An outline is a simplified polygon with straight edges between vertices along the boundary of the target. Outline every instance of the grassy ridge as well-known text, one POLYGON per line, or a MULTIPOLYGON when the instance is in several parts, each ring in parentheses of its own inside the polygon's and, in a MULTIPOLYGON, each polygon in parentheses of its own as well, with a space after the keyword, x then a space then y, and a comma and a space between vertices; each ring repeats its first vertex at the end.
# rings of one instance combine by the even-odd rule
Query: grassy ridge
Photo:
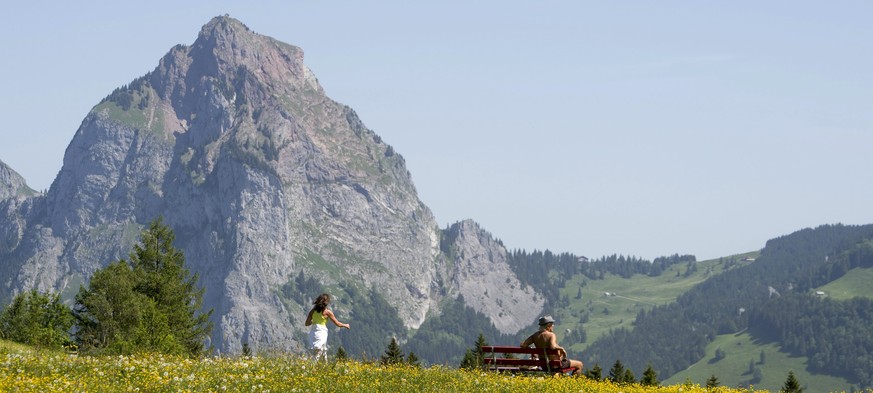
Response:
POLYGON ((563 376, 523 377, 479 371, 464 371, 442 367, 418 368, 406 366, 388 367, 357 362, 323 363, 315 364, 295 356, 213 358, 194 360, 177 356, 154 355, 87 357, 54 352, 38 351, 0 345, 0 391, 41 392, 106 392, 129 391, 168 392, 184 391, 189 392, 255 391, 260 392, 330 392, 334 391, 381 392, 466 392, 477 391, 500 392, 623 392, 627 393, 650 392, 750 392, 754 390, 720 388, 707 389, 692 385, 678 385, 659 387, 644 387, 636 385, 618 385, 581 378, 563 376))

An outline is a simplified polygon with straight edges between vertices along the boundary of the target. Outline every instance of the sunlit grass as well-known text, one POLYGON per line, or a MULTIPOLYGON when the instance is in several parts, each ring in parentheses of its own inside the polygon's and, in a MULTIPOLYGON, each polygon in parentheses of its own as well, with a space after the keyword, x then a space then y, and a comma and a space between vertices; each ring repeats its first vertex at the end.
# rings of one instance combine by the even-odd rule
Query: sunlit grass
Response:
POLYGON ((468 392, 472 391, 507 392, 746 392, 753 391, 723 388, 709 389, 694 385, 678 385, 662 387, 644 387, 637 385, 614 385, 610 383, 566 376, 516 376, 479 371, 464 371, 442 367, 418 368, 403 366, 388 367, 354 361, 316 364, 292 355, 271 357, 238 357, 191 359, 167 355, 105 356, 90 357, 68 354, 0 348, 0 391, 35 392, 226 392, 327 392, 340 391, 363 392, 468 392))

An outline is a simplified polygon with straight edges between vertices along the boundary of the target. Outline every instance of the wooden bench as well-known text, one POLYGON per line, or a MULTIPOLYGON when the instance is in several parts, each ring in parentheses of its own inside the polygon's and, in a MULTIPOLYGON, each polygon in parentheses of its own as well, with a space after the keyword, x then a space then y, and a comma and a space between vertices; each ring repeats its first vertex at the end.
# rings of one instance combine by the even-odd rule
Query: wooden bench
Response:
POLYGON ((487 370, 502 372, 531 373, 565 373, 574 371, 573 367, 563 367, 560 360, 548 360, 550 355, 557 356, 558 351, 554 349, 525 348, 514 346, 482 346, 481 348, 484 358, 484 364, 487 370), (523 359, 512 357, 506 357, 507 354, 516 355, 521 355, 527 358, 523 359), (532 355, 536 355, 536 359, 532 359, 532 355))

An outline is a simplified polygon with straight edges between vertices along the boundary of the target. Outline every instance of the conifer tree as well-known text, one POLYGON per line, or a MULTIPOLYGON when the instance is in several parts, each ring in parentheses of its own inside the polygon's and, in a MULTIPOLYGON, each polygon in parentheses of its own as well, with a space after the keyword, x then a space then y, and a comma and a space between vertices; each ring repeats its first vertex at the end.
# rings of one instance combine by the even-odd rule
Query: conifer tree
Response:
POLYGON ((400 364, 404 362, 404 355, 399 345, 396 340, 393 336, 384 354, 381 358, 382 365, 389 365, 400 364))
POLYGON ((706 382, 706 387, 709 388, 713 388, 719 386, 720 383, 717 377, 713 374, 712 374, 706 382))
POLYGON ((489 345, 481 332, 477 338, 475 345, 474 351, 476 363, 476 368, 481 367, 484 363, 484 353, 482 349, 483 346, 487 346, 489 345))
POLYGON ((472 349, 467 349, 462 359, 460 366, 461 369, 473 370, 479 367, 477 360, 476 354, 474 353, 472 349))
POLYGON ((184 266, 185 258, 181 251, 174 247, 175 234, 169 226, 163 224, 163 219, 160 217, 150 223, 148 229, 142 232, 140 242, 134 245, 134 250, 130 257, 132 266, 138 278, 135 290, 153 301, 161 320, 165 318, 171 334, 178 340, 188 354, 198 355, 204 352, 204 339, 211 333, 212 325, 208 318, 213 311, 199 314, 205 289, 195 287, 200 275, 190 273, 184 266))
POLYGON ((482 367, 484 363, 484 353, 481 347, 489 345, 483 334, 481 332, 478 336, 473 348, 469 349, 466 351, 461 363, 460 368, 474 370, 482 367))
POLYGON ((599 363, 595 363, 594 367, 586 371, 585 372, 586 377, 598 381, 602 380, 602 369, 599 363))
POLYGON ((644 372, 643 377, 640 382, 642 385, 649 386, 658 386, 659 382, 657 378, 657 374, 653 368, 651 364, 648 364, 647 368, 644 372))
POLYGON ((789 393, 802 393, 803 391, 793 372, 794 371, 789 371, 788 376, 780 392, 789 393))
POLYGON ((632 384, 636 382, 635 376, 633 372, 628 368, 629 369, 625 369, 624 376, 622 380, 622 382, 629 384, 632 384))
POLYGON ((624 381, 625 374, 625 370, 623 365, 620 360, 616 360, 616 361, 610 370, 608 379, 614 382, 618 383, 624 381))
POLYGON ((347 360, 347 355, 343 347, 339 346, 336 352, 335 356, 335 360, 339 362, 347 360))
POLYGON ((406 363, 412 366, 416 367, 420 367, 420 361, 416 355, 415 356, 414 352, 410 351, 407 357, 406 363))

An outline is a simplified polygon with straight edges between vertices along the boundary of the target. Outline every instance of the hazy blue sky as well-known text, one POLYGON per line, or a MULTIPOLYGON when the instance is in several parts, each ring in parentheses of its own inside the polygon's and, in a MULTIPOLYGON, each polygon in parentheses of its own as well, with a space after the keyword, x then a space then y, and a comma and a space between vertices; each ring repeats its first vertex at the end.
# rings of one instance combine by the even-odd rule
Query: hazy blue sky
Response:
POLYGON ((5 5, 0 30, 0 117, 0 159, 24 176, 33 189, 47 189, 61 167, 64 151, 86 113, 112 90, 154 69, 163 55, 175 44, 191 45, 203 24, 225 12, 257 32, 303 48, 306 61, 330 97, 355 109, 366 125, 404 156, 422 201, 432 209, 441 226, 471 217, 511 249, 566 251, 593 258, 614 253, 648 258, 685 252, 704 259, 761 249, 768 239, 822 224, 873 224, 873 72, 873 1, 561 1, 442 1, 423 6, 409 1, 328 2, 306 1, 172 1, 11 2, 5 5))

